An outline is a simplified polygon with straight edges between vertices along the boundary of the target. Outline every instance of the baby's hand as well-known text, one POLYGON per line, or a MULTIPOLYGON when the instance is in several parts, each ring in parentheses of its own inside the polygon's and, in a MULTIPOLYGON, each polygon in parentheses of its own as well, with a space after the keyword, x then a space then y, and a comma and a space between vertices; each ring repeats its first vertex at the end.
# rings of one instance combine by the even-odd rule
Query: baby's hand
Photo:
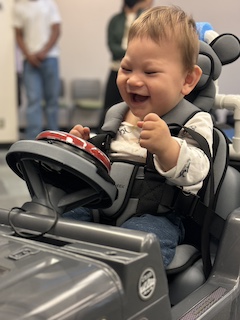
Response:
POLYGON ((82 127, 84 126, 77 124, 79 125, 75 125, 70 131, 70 134, 74 135, 82 139, 87 140, 90 138, 90 129, 87 127, 82 127))
POLYGON ((168 127, 165 121, 162 120, 158 115, 154 113, 151 113, 144 117, 143 121, 139 121, 138 123, 138 127, 142 128, 139 141, 141 146, 145 148, 149 151, 154 154, 157 154, 165 151, 166 147, 168 150, 168 140, 171 139, 171 135, 168 127))
POLYGON ((145 148, 151 153, 156 155, 162 170, 167 171, 174 167, 176 165, 179 153, 180 147, 176 140, 172 138, 170 131, 165 121, 163 121, 157 114, 151 113, 144 117, 143 121, 138 121, 138 127, 142 128, 139 141, 140 145, 145 148))

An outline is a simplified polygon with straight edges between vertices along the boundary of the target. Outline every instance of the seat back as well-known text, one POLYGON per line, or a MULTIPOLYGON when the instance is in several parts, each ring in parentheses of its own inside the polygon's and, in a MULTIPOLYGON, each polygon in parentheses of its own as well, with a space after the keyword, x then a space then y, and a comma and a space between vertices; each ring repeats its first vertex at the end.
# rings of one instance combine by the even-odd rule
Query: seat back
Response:
MULTIPOLYGON (((240 207, 240 200, 239 196, 240 188, 240 173, 236 170, 228 166, 228 143, 223 133, 218 129, 214 127, 214 157, 213 161, 214 195, 209 192, 210 183, 208 183, 204 196, 204 203, 207 205, 212 201, 213 208, 216 212, 209 224, 209 234, 202 234, 201 237, 210 237, 209 249, 212 261, 214 261, 219 241, 222 236, 222 232, 225 226, 227 219, 234 209, 240 207)), ((211 112, 213 107, 216 93, 216 88, 214 82, 219 78, 223 65, 230 63, 239 58, 240 52, 240 46, 239 39, 233 35, 229 34, 223 34, 214 39, 210 44, 200 41, 200 51, 198 63, 203 72, 202 76, 198 84, 191 94, 185 98, 204 111, 211 112)), ((178 247, 174 259, 167 269, 169 280, 170 297, 172 305, 176 304, 206 281, 203 270, 203 264, 197 249, 188 244, 183 244, 178 247)), ((195 230, 191 230, 193 238, 195 230)))
MULTIPOLYGON (((176 253, 174 259, 167 269, 169 286, 169 293, 171 304, 175 305, 181 301, 191 293, 202 285, 206 281, 203 270, 203 264, 197 248, 187 244, 182 244, 177 247, 176 253)), ((218 197, 216 203, 216 214, 213 219, 210 231, 211 236, 210 249, 212 262, 216 273, 218 266, 215 265, 215 261, 218 254, 220 243, 224 243, 223 231, 227 226, 227 222, 229 218, 233 213, 236 208, 240 208, 240 172, 230 166, 228 166, 223 180, 219 189, 218 197)))
POLYGON ((87 99, 91 99, 100 100, 102 91, 101 93, 102 88, 101 87, 101 83, 100 79, 94 78, 78 78, 71 81, 71 97, 74 101, 78 100, 87 99))
POLYGON ((59 124, 59 128, 62 130, 67 130, 67 132, 70 128, 70 123, 71 109, 69 104, 66 98, 66 83, 65 79, 61 78, 60 80, 60 84, 59 101, 58 100, 59 106, 58 114, 59 124))
MULTIPOLYGON (((200 243, 202 239, 208 239, 211 230, 215 238, 220 239, 225 221, 232 208, 232 205, 225 207, 225 217, 222 211, 217 217, 213 217, 214 225, 218 224, 219 227, 210 229, 211 219, 205 219, 202 237, 198 232, 198 247, 194 247, 195 241, 191 242, 178 247, 173 261, 167 269, 167 273, 169 277, 170 296, 172 299, 172 305, 181 300, 188 294, 201 285, 206 279, 203 270, 203 264, 200 258, 201 253, 197 248, 204 250, 208 253, 209 247, 209 242, 200 243), (184 280, 185 290, 182 286, 184 280), (193 273, 193 278, 189 275, 193 273)), ((194 104, 202 110, 210 113, 214 105, 216 93, 215 81, 219 78, 222 69, 222 65, 233 61, 239 57, 240 49, 240 45, 239 41, 235 36, 227 34, 219 36, 212 45, 204 42, 200 40, 200 47, 198 63, 203 72, 200 80, 193 92, 185 98, 194 104), (232 51, 228 54, 228 50, 226 50, 226 45, 231 45, 232 51)), ((217 208, 218 201, 223 181, 226 186, 225 180, 228 164, 228 144, 224 134, 216 128, 214 128, 214 143, 213 170, 211 173, 215 181, 206 180, 206 187, 202 190, 201 195, 203 201, 206 207, 212 206, 213 211, 217 208), (211 187, 213 187, 213 191, 210 191, 211 187)), ((121 225, 136 208, 138 200, 130 198, 123 211, 119 210, 118 201, 114 203, 113 207, 106 210, 109 214, 117 212, 121 212, 117 219, 117 225, 121 225)), ((122 164, 122 169, 119 169, 119 164, 116 164, 116 176, 115 173, 115 162, 112 168, 112 176, 117 185, 124 186, 125 184, 125 176, 129 176, 133 175, 132 168, 127 164, 122 164), (120 179, 118 172, 125 172, 125 175, 121 175, 120 179)), ((137 172, 136 178, 142 179, 143 173, 141 170, 137 172)), ((190 238, 194 236, 195 230, 190 229, 190 238)), ((122 187, 119 190, 119 199, 123 192, 122 187)), ((200 232, 200 226, 196 227, 200 232)), ((106 130, 106 125, 102 128, 106 130)), ((207 213, 211 214, 211 211, 207 213)))
POLYGON ((71 90, 72 110, 70 122, 72 128, 75 124, 80 123, 85 126, 89 126, 92 129, 98 128, 103 105, 102 94, 102 87, 101 80, 97 78, 77 78, 71 81, 71 90))
POLYGON ((222 34, 217 37, 209 44, 201 40, 200 41, 200 47, 199 51, 198 64, 202 70, 202 75, 198 83, 192 92, 187 96, 185 98, 204 111, 211 112, 213 107, 216 93, 216 89, 215 82, 219 77, 222 70, 222 66, 233 62, 238 59, 240 55, 239 46, 239 39, 235 35, 231 34, 222 34))

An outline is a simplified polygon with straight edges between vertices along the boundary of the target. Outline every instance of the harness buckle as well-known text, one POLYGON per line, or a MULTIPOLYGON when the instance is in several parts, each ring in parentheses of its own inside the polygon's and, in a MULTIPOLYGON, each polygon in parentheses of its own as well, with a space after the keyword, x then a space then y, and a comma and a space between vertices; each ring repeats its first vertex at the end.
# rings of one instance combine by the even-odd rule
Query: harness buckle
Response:
POLYGON ((185 192, 180 189, 180 190, 176 198, 175 204, 174 206, 174 210, 181 215, 185 217, 194 218, 194 214, 199 203, 200 199, 200 198, 198 195, 186 192, 185 192))

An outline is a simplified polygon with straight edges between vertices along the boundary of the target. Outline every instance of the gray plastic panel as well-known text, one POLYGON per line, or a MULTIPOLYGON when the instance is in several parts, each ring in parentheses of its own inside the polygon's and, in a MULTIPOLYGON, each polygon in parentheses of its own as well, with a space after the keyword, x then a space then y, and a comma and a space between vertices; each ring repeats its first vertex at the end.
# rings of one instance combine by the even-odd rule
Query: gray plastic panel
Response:
POLYGON ((121 284, 115 272, 105 265, 98 261, 60 251, 50 246, 45 246, 38 245, 32 241, 26 241, 0 236, 0 309, 1 319, 6 319, 10 320, 15 319, 90 319, 101 319, 108 318, 121 319, 122 299, 121 300, 122 291, 121 284))

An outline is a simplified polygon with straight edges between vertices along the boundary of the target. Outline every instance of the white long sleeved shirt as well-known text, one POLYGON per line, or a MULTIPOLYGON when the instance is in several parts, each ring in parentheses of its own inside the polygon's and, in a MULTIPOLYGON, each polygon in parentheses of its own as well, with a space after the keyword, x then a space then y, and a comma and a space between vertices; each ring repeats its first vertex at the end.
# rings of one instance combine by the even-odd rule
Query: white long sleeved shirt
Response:
MULTIPOLYGON (((169 183, 182 187, 184 191, 190 192, 196 194, 201 187, 204 179, 207 175, 209 171, 209 161, 206 155, 199 147, 197 142, 188 134, 183 129, 179 133, 178 137, 174 137, 180 146, 180 152, 176 166, 166 172, 162 170, 160 164, 156 155, 154 155, 154 164, 157 171, 169 181, 169 183)), ((139 138, 141 129, 126 122, 122 122, 117 134, 116 139, 111 142, 111 151, 110 156, 113 160, 118 159, 127 160, 145 163, 146 161, 147 150, 139 145, 139 138)), ((207 141, 212 153, 213 133, 213 125, 211 117, 207 112, 197 112, 185 125, 185 126, 194 130, 202 135, 207 141)))

